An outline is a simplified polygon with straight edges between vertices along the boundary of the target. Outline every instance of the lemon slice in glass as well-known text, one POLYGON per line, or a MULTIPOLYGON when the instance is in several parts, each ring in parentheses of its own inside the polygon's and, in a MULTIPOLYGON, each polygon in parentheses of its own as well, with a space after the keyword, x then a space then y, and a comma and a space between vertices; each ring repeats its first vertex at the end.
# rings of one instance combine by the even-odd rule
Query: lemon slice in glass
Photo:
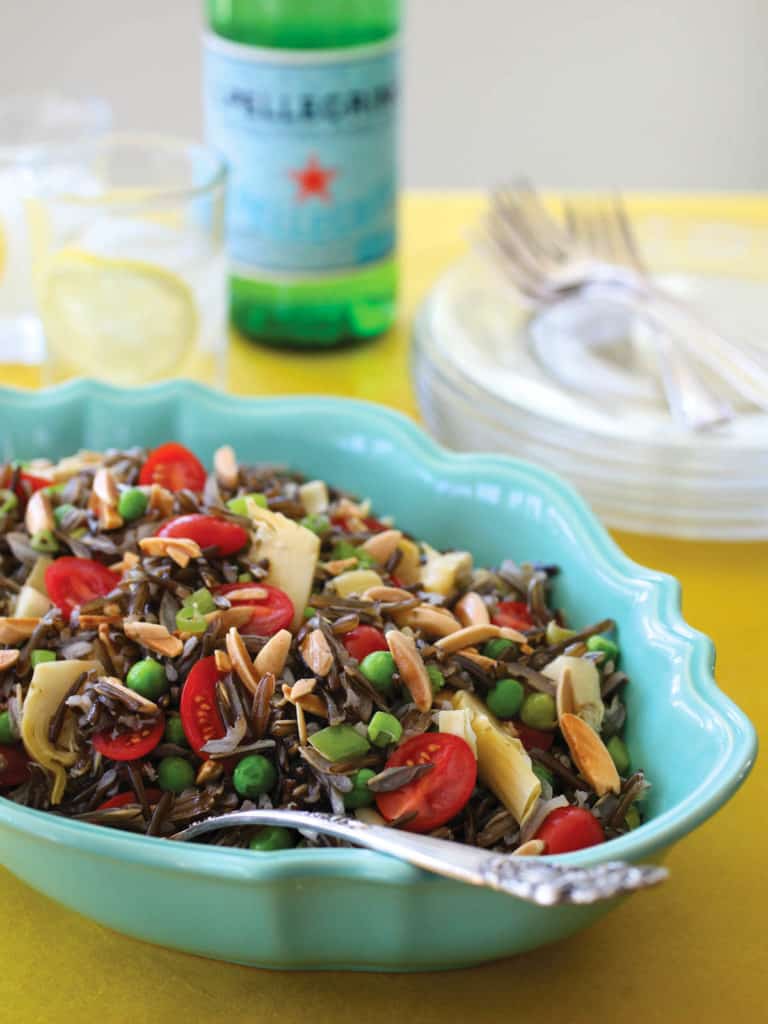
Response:
POLYGON ((72 248, 59 251, 45 267, 41 291, 41 310, 47 342, 51 355, 68 375, 96 376, 122 385, 135 385, 181 374, 186 358, 195 345, 198 331, 198 312, 192 291, 180 277, 165 268, 138 260, 111 258, 72 248))

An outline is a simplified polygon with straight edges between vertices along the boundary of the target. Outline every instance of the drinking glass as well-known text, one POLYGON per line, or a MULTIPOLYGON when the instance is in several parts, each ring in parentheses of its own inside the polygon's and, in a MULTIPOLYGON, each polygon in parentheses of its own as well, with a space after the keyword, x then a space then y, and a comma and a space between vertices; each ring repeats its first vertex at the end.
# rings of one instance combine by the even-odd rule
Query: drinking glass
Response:
POLYGON ((91 376, 129 387, 183 375, 220 386, 224 383, 228 320, 227 271, 223 234, 226 173, 222 158, 204 146, 166 137, 112 135, 80 147, 80 172, 72 188, 48 193, 28 205, 36 293, 46 341, 45 382, 52 383, 74 376, 91 376))
POLYGON ((30 242, 25 211, 25 200, 76 179, 78 172, 77 150, 80 145, 108 131, 111 123, 110 107, 101 99, 65 97, 53 94, 35 95, 11 95, 0 98, 0 364, 39 364, 43 354, 42 330, 35 307, 30 259, 30 242))

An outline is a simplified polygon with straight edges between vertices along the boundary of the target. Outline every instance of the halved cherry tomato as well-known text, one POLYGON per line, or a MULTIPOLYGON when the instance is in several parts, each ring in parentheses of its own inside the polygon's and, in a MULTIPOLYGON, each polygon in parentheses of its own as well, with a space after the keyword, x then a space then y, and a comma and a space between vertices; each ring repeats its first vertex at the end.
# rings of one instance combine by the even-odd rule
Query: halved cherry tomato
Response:
POLYGON ((294 606, 287 594, 278 588, 259 582, 254 584, 244 583, 237 583, 222 585, 216 589, 216 594, 226 596, 238 591, 244 591, 254 588, 258 588, 267 592, 267 597, 255 599, 230 599, 233 607, 250 607, 252 611, 250 620, 239 628, 240 632, 262 636, 270 636, 282 629, 290 626, 294 616, 294 606))
POLYGON ((201 549, 214 548, 219 556, 225 556, 239 551, 247 545, 250 539, 248 531, 239 525, 217 517, 201 514, 191 514, 178 517, 163 525, 157 532, 157 536, 166 537, 187 538, 196 542, 201 549))
POLYGON ((207 475, 204 467, 192 452, 178 442, 170 442, 160 446, 151 452, 140 472, 139 484, 144 485, 158 484, 172 491, 187 489, 194 491, 203 491, 207 475))
POLYGON ((570 806, 555 809, 547 816, 534 837, 547 843, 546 854, 557 854, 570 852, 602 843, 606 839, 602 827, 595 817, 585 808, 570 806))
POLYGON ((158 720, 137 730, 112 736, 111 730, 95 734, 92 739, 92 746, 106 757, 119 761, 133 761, 145 756, 157 746, 163 737, 165 726, 165 717, 161 714, 158 720))
POLYGON ((95 560, 65 556, 55 560, 45 571, 45 586, 50 599, 61 611, 67 621, 75 608, 96 598, 105 596, 116 587, 120 580, 120 575, 95 560))
POLYGON ((439 827, 455 816, 468 802, 476 783, 477 763, 470 747, 463 738, 451 734, 428 733, 411 738, 396 750, 386 763, 386 768, 430 763, 435 766, 432 770, 397 790, 377 794, 376 798, 379 811, 389 821, 416 810, 417 816, 402 826, 407 830, 424 833, 439 827))
POLYGON ((29 759, 21 745, 0 745, 0 789, 16 786, 26 781, 28 775, 29 759))
MULTIPOLYGON (((138 803, 138 799, 136 795, 132 790, 127 792, 119 793, 110 799, 98 806, 97 810, 105 810, 120 807, 134 803, 138 803)), ((145 793, 147 800, 150 805, 155 804, 159 801, 162 795, 162 791, 154 788, 146 788, 145 793)))
POLYGON ((533 628, 533 622, 525 602, 517 601, 503 601, 498 604, 497 609, 492 618, 494 624, 522 631, 533 628))
POLYGON ((349 654, 360 663, 368 655, 376 651, 388 651, 388 645, 382 632, 374 627, 366 625, 361 625, 344 634, 342 638, 343 643, 349 654))
MULTIPOLYGON (((354 517, 341 515, 331 517, 332 524, 341 528, 346 532, 354 532, 352 525, 354 517)), ((374 532, 380 532, 390 528, 374 517, 370 516, 362 517, 362 522, 369 531, 374 532)))
POLYGON ((197 755, 204 759, 208 759, 208 755, 200 749, 210 740, 219 739, 225 735, 226 729, 218 710, 215 693, 216 682, 226 674, 217 668, 215 658, 211 656, 197 662, 190 671, 182 690, 180 704, 181 719, 184 732, 191 747, 197 755))
POLYGON ((544 751, 548 750, 551 747, 554 740, 554 732, 549 732, 532 728, 519 721, 515 720, 513 724, 518 734, 518 736, 526 750, 538 749, 544 751))

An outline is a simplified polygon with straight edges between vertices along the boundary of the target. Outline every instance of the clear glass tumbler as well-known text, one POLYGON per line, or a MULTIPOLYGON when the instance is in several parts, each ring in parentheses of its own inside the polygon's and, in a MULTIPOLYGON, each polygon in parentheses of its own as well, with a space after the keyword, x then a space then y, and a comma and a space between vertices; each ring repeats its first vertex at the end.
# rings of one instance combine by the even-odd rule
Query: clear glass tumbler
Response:
POLYGON ((35 284, 46 344, 45 381, 50 384, 74 376, 91 376, 126 386, 135 386, 182 375, 221 387, 225 382, 228 309, 226 260, 223 237, 226 171, 220 156, 204 146, 162 137, 112 135, 81 148, 78 187, 47 194, 28 206, 35 284))
POLYGON ((12 95, 0 97, 0 364, 39 364, 43 355, 42 329, 35 309, 30 257, 30 242, 25 211, 25 200, 72 181, 77 175, 79 146, 107 132, 111 124, 111 109, 101 99, 65 97, 52 94, 12 95))

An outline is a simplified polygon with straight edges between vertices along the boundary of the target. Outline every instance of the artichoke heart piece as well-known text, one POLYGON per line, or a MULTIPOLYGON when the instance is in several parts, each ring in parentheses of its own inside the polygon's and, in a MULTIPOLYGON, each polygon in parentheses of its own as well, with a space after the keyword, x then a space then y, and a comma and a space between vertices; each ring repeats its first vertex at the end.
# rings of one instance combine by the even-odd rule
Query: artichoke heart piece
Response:
MULTIPOLYGON (((604 719, 605 709, 601 694, 599 673, 593 661, 576 657, 561 655, 543 668, 542 673, 557 683, 559 695, 565 683, 570 691, 569 698, 572 702, 572 706, 561 709, 573 713, 587 723, 595 732, 599 733, 604 719)), ((559 707, 558 715, 562 714, 559 707)))
POLYGON ((333 589, 338 596, 346 597, 352 594, 363 594, 367 589, 382 585, 382 579, 375 571, 367 569, 353 569, 334 578, 332 582, 333 589))
POLYGON ((70 714, 65 715, 62 727, 55 744, 49 740, 50 723, 70 689, 81 674, 93 671, 103 675, 104 669, 100 662, 93 660, 71 660, 42 663, 35 668, 23 707, 21 729, 21 735, 24 746, 30 758, 52 773, 54 777, 51 800, 54 805, 61 801, 66 784, 66 768, 75 763, 76 758, 74 717, 70 714))
POLYGON ((251 551, 251 557, 255 560, 265 558, 270 562, 266 582, 284 591, 293 603, 294 615, 291 627, 295 631, 303 622, 303 613, 310 595, 320 548, 320 540, 316 534, 283 515, 262 508, 253 501, 247 499, 246 503, 249 515, 255 526, 255 539, 251 551))
POLYGON ((472 727, 472 716, 470 710, 465 709, 443 710, 438 711, 438 732, 459 736, 466 741, 471 748, 476 759, 478 759, 477 738, 472 727))
POLYGON ((458 691, 453 695, 452 702, 455 709, 469 711, 472 729, 477 739, 478 773, 482 782, 488 786, 514 817, 518 824, 523 824, 530 815, 541 793, 541 783, 533 771, 531 760, 521 742, 506 732, 481 701, 465 691, 458 691))
POLYGON ((469 580, 473 565, 472 555, 466 551, 451 551, 442 554, 424 543, 423 547, 426 557, 426 561, 421 567, 421 583, 425 590, 449 597, 465 583, 469 580))

